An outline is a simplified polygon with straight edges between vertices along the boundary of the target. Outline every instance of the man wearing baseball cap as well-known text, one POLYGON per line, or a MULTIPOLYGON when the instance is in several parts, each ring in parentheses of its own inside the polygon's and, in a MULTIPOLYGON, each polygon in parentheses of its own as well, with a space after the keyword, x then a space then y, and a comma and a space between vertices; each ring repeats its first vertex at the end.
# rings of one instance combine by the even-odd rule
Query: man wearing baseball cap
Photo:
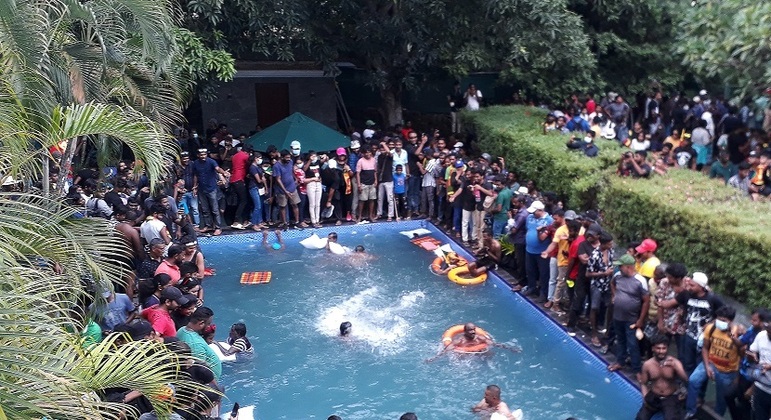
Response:
POLYGON ((141 315, 145 319, 150 322, 153 328, 162 337, 175 336, 177 331, 175 324, 170 313, 179 307, 189 303, 189 299, 185 297, 179 289, 173 286, 169 286, 162 290, 160 297, 160 304, 153 306, 142 311, 141 315))
POLYGON ((657 249, 657 244, 653 239, 647 238, 642 241, 642 243, 634 249, 638 258, 638 263, 636 267, 637 271, 649 281, 653 277, 655 269, 660 265, 660 261, 654 254, 657 249))
POLYGON ((547 300, 549 276, 550 272, 549 262, 549 258, 543 258, 541 254, 549 247, 548 226, 553 223, 553 219, 545 210, 545 205, 540 201, 536 200, 528 207, 527 211, 529 214, 526 220, 526 256, 525 260, 526 272, 528 283, 526 295, 535 297, 538 292, 538 301, 544 304, 547 300))
POLYGON ((682 304, 686 310, 685 320, 686 324, 686 332, 678 345, 679 358, 683 364, 685 370, 689 377, 702 358, 697 344, 698 340, 703 331, 703 326, 714 319, 715 311, 724 305, 721 299, 711 292, 708 286, 708 276, 702 272, 694 272, 690 278, 685 278, 685 290, 676 295, 674 299, 658 302, 659 308, 670 309, 682 304))
POLYGON ((616 353, 616 362, 608 366, 608 370, 615 371, 622 369, 628 354, 631 359, 631 366, 634 373, 639 375, 642 366, 640 350, 636 336, 638 331, 644 326, 650 302, 650 296, 644 281, 640 278, 635 269, 636 259, 628 254, 624 254, 613 264, 619 267, 620 273, 611 280, 611 293, 613 305, 613 325, 617 336, 616 353))

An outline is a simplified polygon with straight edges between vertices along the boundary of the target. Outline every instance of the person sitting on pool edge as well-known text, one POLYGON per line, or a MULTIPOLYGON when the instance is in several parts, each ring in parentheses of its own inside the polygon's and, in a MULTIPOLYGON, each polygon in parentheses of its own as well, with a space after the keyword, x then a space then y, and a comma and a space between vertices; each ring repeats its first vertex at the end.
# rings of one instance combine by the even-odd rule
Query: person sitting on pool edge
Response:
POLYGON ((464 334, 453 337, 452 341, 445 346, 437 355, 425 361, 428 363, 433 361, 449 351, 457 349, 462 350, 465 348, 476 346, 481 344, 485 344, 488 346, 498 347, 517 353, 518 353, 522 350, 495 342, 491 337, 476 334, 476 328, 475 324, 469 322, 464 325, 464 334))
POLYGON ((227 341, 230 347, 226 349, 216 340, 212 342, 220 349, 224 356, 227 356, 235 354, 237 361, 245 357, 253 356, 255 350, 246 336, 247 331, 244 323, 234 323, 231 327, 227 341))
POLYGON ((272 249, 277 251, 283 249, 285 246, 282 236, 281 231, 278 229, 274 230, 277 240, 276 242, 269 244, 267 238, 269 233, 268 229, 264 229, 262 233, 263 233, 263 237, 262 244, 264 248, 268 250, 272 249))
POLYGON ((468 264, 468 269, 470 277, 477 277, 497 268, 497 265, 501 260, 502 251, 500 242, 493 238, 491 231, 486 229, 483 233, 483 246, 477 254, 478 259, 468 264))

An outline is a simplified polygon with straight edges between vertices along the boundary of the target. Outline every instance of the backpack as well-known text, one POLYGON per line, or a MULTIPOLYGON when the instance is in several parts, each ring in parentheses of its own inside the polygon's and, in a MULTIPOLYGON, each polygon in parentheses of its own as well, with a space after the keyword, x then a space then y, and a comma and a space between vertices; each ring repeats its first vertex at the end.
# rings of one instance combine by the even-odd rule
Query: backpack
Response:
POLYGON ((86 217, 99 217, 108 219, 112 215, 107 213, 99 206, 99 201, 104 202, 104 205, 107 206, 107 203, 102 199, 93 197, 89 198, 86 204, 86 217))

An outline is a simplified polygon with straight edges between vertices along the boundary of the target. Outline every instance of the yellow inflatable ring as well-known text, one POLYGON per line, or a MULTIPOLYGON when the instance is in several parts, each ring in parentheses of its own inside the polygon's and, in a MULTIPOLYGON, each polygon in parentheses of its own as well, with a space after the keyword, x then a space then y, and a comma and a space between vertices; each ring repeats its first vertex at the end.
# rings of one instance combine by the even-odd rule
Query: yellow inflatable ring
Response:
MULTIPOLYGON (((442 336, 442 344, 446 346, 452 343, 453 338, 464 333, 464 324, 458 324, 447 329, 442 336)), ((488 344, 484 343, 471 346, 457 347, 453 348, 453 351, 459 353, 481 353, 486 352, 489 348, 488 344)), ((493 339, 488 332, 477 326, 476 329, 476 333, 489 339, 493 339)))
MULTIPOLYGON (((436 257, 433 261, 430 267, 432 273, 437 274, 441 272, 443 263, 445 263, 445 258, 441 257, 436 257)), ((457 257, 457 261, 456 265, 460 267, 460 266, 464 266, 468 263, 463 257, 457 257)))
POLYGON ((448 273, 449 280, 455 283, 466 286, 469 285, 474 285, 482 283, 487 280, 487 273, 483 273, 476 277, 463 277, 468 274, 469 270, 467 266, 461 266, 450 270, 448 273))

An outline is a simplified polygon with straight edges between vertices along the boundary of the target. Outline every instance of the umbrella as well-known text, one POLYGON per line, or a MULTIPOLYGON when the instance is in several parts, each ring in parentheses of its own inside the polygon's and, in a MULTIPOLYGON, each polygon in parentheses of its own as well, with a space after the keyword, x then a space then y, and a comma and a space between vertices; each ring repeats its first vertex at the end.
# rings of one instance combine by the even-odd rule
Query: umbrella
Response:
POLYGON ((280 150, 290 150, 292 141, 299 141, 304 151, 312 150, 319 151, 329 151, 350 145, 350 138, 298 112, 297 112, 245 140, 245 144, 250 145, 257 151, 265 151, 269 145, 274 145, 280 150))

